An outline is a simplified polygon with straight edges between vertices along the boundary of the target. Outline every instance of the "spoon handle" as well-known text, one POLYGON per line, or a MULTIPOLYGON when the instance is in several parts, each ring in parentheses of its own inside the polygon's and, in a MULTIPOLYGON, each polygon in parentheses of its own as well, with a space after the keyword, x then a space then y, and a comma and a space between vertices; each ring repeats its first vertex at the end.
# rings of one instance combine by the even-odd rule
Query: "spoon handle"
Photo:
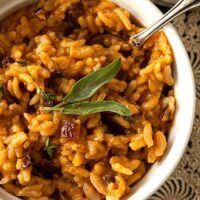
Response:
POLYGON ((198 6, 200 6, 200 0, 179 0, 177 4, 173 7, 158 21, 151 26, 140 33, 135 35, 130 38, 131 43, 132 43, 136 46, 140 46, 153 34, 159 30, 173 19, 177 16, 189 10, 198 6))

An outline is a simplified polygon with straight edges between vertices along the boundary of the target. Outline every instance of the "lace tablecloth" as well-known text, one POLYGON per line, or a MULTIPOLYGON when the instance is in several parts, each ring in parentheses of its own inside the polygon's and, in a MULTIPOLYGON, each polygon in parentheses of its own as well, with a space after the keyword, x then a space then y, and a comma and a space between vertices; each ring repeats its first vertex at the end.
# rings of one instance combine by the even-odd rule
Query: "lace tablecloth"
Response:
POLYGON ((193 129, 191 138, 185 153, 182 159, 177 168, 172 175, 166 182, 149 200, 200 200, 200 8, 190 11, 187 13, 182 15, 174 20, 173 23, 184 43, 188 53, 191 61, 196 82, 197 101, 196 108, 196 115, 193 129))

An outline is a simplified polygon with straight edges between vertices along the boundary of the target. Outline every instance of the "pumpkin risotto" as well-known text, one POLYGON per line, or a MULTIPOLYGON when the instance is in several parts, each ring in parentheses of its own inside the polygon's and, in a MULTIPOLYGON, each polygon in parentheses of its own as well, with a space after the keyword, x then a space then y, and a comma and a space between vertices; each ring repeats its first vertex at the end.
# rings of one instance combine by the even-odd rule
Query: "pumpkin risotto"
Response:
POLYGON ((164 32, 158 32, 140 48, 132 46, 129 42, 130 36, 143 30, 137 25, 129 12, 106 0, 40 0, 38 4, 19 10, 1 23, 0 28, 0 170, 1 178, 0 183, 5 190, 23 199, 32 200, 119 200, 130 192, 132 186, 142 178, 152 164, 160 160, 165 151, 167 143, 166 138, 175 113, 175 101, 173 89, 172 65, 173 61, 172 51, 164 32), (131 116, 120 115, 113 112, 98 112, 86 115, 67 114, 58 110, 47 112, 43 108, 50 108, 60 103, 78 81, 92 73, 104 68, 118 58, 121 58, 120 70, 114 78, 103 85, 88 98, 88 104, 97 102, 106 101, 117 103, 131 112, 131 116))

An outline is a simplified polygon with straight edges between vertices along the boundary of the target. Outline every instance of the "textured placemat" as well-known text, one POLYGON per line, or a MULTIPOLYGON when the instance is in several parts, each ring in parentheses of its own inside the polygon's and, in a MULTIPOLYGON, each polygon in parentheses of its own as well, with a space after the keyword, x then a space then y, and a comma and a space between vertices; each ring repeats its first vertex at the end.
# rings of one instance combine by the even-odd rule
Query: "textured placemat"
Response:
MULTIPOLYGON (((190 58, 192 65, 196 83, 197 100, 196 111, 196 115, 193 129, 191 138, 185 153, 180 163, 177 168, 172 175, 168 180, 149 200, 200 200, 200 8, 197 9, 190 11, 187 13, 182 15, 174 20, 173 23, 177 30, 184 43, 190 58)), ((186 93, 187 96, 187 90, 186 93)))

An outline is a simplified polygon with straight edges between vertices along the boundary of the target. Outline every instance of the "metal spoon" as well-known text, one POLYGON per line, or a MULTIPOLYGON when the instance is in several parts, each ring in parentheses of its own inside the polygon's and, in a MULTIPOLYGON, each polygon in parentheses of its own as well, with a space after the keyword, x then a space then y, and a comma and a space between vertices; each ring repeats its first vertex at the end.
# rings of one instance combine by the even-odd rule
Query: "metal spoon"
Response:
POLYGON ((131 36, 130 40, 134 45, 139 47, 140 46, 151 36, 169 22, 176 17, 181 14, 189 10, 198 6, 200 6, 200 0, 179 0, 177 4, 173 7, 158 21, 151 26, 147 28, 143 31, 140 33, 133 36, 131 36))

